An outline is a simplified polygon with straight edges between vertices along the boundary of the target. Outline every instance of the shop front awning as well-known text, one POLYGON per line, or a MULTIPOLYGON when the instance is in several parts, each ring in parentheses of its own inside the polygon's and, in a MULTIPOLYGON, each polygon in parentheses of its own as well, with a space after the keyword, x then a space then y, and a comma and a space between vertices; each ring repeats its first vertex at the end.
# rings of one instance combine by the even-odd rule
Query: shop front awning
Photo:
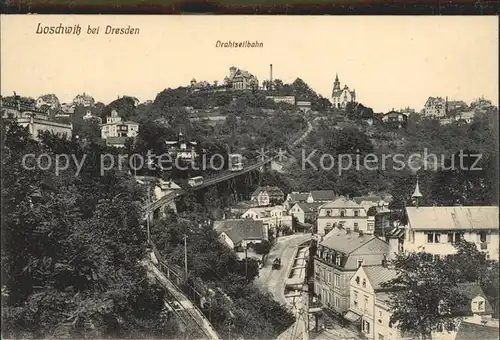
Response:
POLYGON ((344 316, 345 319, 353 323, 361 322, 360 321, 362 316, 352 311, 348 311, 344 316))

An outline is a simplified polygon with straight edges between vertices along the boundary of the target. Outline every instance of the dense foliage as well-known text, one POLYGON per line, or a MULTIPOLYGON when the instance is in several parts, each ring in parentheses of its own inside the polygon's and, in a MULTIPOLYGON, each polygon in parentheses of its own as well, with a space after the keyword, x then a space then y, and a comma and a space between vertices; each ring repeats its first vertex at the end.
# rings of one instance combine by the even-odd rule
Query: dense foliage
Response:
POLYGON ((455 330, 459 320, 468 314, 466 310, 471 302, 459 287, 460 284, 475 283, 480 284, 490 303, 495 309, 494 313, 498 316, 498 288, 499 272, 498 261, 487 261, 474 244, 463 240, 456 244, 457 252, 455 256, 445 259, 436 259, 430 254, 422 252, 416 253, 401 254, 393 261, 394 269, 398 272, 398 277, 384 284, 393 290, 389 293, 391 300, 390 304, 392 311, 391 321, 404 333, 419 336, 425 339, 432 339, 432 333, 439 329, 455 330))
MULTIPOLYGON (((226 296, 217 293, 212 299, 211 308, 204 311, 218 332, 224 337, 242 337, 246 339, 264 339, 274 338, 288 328, 294 321, 293 315, 268 295, 260 293, 252 284, 253 279, 258 275, 258 265, 256 261, 250 258, 245 269, 245 259, 240 260, 234 252, 221 242, 219 237, 212 227, 206 223, 208 217, 201 211, 183 213, 179 215, 170 214, 158 223, 151 227, 152 238, 161 253, 173 263, 184 267, 184 234, 187 238, 188 270, 191 277, 203 280, 203 285, 217 291, 219 287, 225 292, 226 296)), ((270 248, 266 244, 262 250, 266 252, 270 248)))
MULTIPOLYGON (((2 211, 2 329, 4 337, 27 338, 61 337, 68 338, 154 338, 176 335, 176 324, 163 315, 163 290, 148 281, 145 271, 139 262, 143 259, 146 241, 141 225, 139 208, 142 192, 130 178, 117 171, 109 171, 103 176, 99 176, 99 155, 105 151, 95 145, 84 150, 76 143, 63 141, 47 134, 41 143, 31 140, 27 132, 11 121, 4 121, 2 211), (85 165, 76 177, 76 167, 72 165, 58 176, 51 170, 42 171, 37 166, 30 170, 22 164, 25 154, 48 155, 42 159, 42 165, 54 164, 56 154, 75 155, 79 161, 87 154, 85 165)), ((25 165, 32 167, 36 161, 28 158, 25 165)))

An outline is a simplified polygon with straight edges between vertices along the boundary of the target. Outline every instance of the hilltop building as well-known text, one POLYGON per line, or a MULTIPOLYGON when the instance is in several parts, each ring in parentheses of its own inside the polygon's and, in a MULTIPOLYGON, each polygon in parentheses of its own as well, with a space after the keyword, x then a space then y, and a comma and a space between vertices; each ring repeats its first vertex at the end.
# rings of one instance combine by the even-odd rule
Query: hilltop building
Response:
POLYGON ((230 72, 229 76, 224 78, 224 84, 231 87, 234 90, 245 90, 258 89, 259 83, 257 78, 252 74, 247 71, 239 69, 233 66, 230 68, 230 72))
POLYGON ((47 106, 51 109, 56 109, 60 107, 60 103, 59 100, 55 94, 47 94, 40 96, 36 101, 36 105, 35 103, 36 108, 40 108, 45 105, 46 106, 47 106))
POLYGON ((123 121, 116 110, 113 110, 110 116, 106 117, 106 123, 101 126, 101 138, 105 139, 107 145, 118 147, 124 147, 125 142, 128 138, 132 138, 136 137, 139 129, 139 124, 135 122, 129 121, 123 121))
POLYGON ((446 117, 447 113, 447 99, 445 99, 441 97, 429 97, 424 106, 423 112, 425 117, 430 117, 441 118, 446 117))
POLYGON ((168 141, 164 142, 167 144, 169 154, 176 158, 179 158, 185 161, 194 161, 198 155, 196 151, 197 142, 193 141, 187 141, 183 133, 179 132, 177 141, 168 141))
POLYGON ((343 109, 347 106, 347 103, 352 102, 356 102, 356 93, 354 89, 351 91, 349 87, 346 84, 342 89, 339 80, 337 73, 334 83, 332 93, 332 102, 334 108, 343 109))
POLYGON ((95 102, 94 98, 84 92, 83 94, 78 94, 73 100, 73 104, 76 106, 81 106, 79 105, 86 107, 90 106, 94 106, 95 102))

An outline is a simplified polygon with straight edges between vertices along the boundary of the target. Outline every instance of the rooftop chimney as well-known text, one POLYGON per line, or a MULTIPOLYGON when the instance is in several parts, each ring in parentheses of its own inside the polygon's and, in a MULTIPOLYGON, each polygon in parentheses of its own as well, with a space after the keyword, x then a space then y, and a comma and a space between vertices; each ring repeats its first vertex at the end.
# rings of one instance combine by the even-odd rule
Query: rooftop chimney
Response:
POLYGON ((383 267, 387 267, 387 257, 388 256, 384 255, 382 261, 382 265, 383 267))

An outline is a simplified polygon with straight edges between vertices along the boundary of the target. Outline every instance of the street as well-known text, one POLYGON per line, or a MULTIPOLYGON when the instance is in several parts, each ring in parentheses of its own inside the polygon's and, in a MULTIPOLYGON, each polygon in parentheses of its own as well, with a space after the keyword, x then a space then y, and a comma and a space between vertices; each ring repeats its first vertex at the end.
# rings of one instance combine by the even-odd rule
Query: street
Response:
POLYGON ((263 292, 268 292, 272 294, 276 300, 283 304, 287 304, 287 300, 285 297, 284 286, 289 274, 288 270, 291 266, 296 254, 297 246, 311 237, 311 234, 292 234, 294 235, 281 236, 277 239, 277 243, 272 248, 266 260, 264 267, 260 270, 259 275, 254 282, 257 288, 263 292), (272 263, 275 258, 281 258, 281 268, 278 270, 272 270, 272 263))

